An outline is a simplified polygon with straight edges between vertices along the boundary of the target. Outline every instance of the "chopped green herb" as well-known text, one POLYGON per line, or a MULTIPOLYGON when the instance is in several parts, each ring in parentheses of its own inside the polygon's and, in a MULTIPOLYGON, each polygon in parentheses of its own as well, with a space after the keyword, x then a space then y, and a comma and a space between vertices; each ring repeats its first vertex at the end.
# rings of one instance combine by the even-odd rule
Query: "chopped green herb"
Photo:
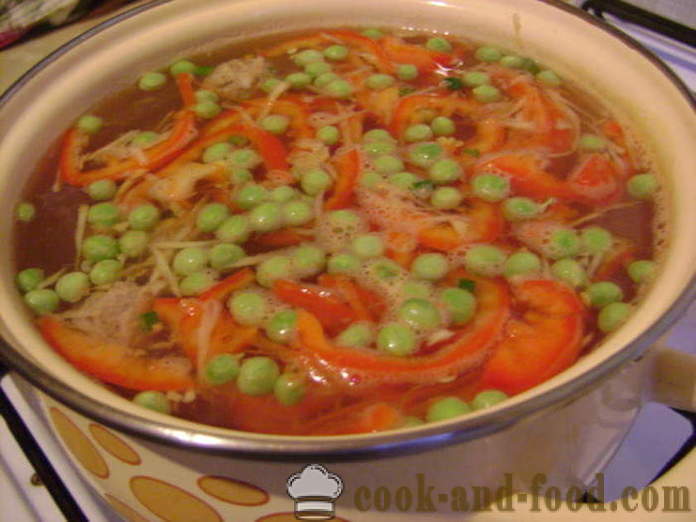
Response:
POLYGON ((458 283, 458 287, 461 289, 468 290, 468 291, 473 292, 475 289, 476 284, 475 281, 468 279, 459 279, 458 283))
POLYGON ((147 332, 151 331, 155 324, 159 323, 160 320, 156 312, 150 311, 145 313, 141 314, 140 319, 140 323, 142 330, 147 332))
POLYGON ((464 85, 461 79, 456 77, 447 77, 442 81, 449 90, 461 90, 464 85))
POLYGON ((413 87, 408 86, 404 87, 399 88, 399 96, 405 96, 412 93, 416 91, 417 90, 413 87))
POLYGON ((465 149, 462 151, 466 154, 467 154, 476 158, 480 157, 480 152, 479 150, 474 148, 469 148, 471 149, 465 149))
POLYGON ((433 181, 429 180, 423 180, 421 181, 415 182, 412 186, 413 190, 428 189, 433 189, 434 185, 433 181))
POLYGON ((194 74, 198 76, 206 76, 212 73, 215 67, 211 66, 199 66, 194 70, 194 74))

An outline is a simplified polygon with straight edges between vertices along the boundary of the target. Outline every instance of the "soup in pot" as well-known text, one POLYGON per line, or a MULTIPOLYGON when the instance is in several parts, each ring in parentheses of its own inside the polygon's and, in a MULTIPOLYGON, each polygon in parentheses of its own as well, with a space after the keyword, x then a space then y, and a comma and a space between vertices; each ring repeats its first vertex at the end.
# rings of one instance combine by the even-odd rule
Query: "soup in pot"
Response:
POLYGON ((141 73, 132 87, 108 98, 78 119, 40 162, 16 211, 17 284, 47 343, 81 371, 142 406, 195 421, 247 431, 296 435, 326 435, 380 431, 444 420, 493 406, 564 371, 628 318, 653 276, 660 217, 660 183, 639 143, 608 107, 533 59, 499 48, 436 35, 396 34, 376 29, 330 29, 258 42, 183 59, 160 70, 141 73))

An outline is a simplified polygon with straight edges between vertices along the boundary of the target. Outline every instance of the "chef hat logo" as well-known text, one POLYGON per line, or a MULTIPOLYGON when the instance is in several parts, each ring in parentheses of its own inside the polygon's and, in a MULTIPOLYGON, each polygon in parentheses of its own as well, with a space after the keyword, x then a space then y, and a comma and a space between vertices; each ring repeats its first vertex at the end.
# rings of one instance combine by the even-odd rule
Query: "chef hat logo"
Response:
POLYGON ((323 466, 316 464, 309 464, 301 471, 290 476, 287 483, 287 489, 289 496, 295 500, 295 516, 301 520, 327 520, 334 517, 334 503, 341 493, 343 488, 343 484, 341 478, 334 474, 329 472, 323 466))

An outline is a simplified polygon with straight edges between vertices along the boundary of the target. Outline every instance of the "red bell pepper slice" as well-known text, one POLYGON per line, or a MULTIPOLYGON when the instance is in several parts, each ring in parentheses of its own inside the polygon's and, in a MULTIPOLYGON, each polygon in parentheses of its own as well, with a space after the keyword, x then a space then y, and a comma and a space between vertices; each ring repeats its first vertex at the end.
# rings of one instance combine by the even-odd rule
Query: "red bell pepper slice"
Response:
POLYGON ((512 318, 506 326, 504 338, 493 349, 492 355, 484 367, 480 385, 483 388, 497 388, 509 394, 519 393, 545 381, 573 364, 578 357, 582 348, 584 313, 584 307, 574 292, 563 284, 548 280, 533 280, 525 282, 513 289, 515 305, 523 311, 520 318, 512 318))
POLYGON ((362 320, 378 322, 386 309, 386 307, 382 297, 367 289, 361 286, 345 275, 335 274, 321 274, 318 279, 319 284, 336 291, 341 295, 352 309, 354 313, 356 320, 362 320))
POLYGON ((221 300, 225 299, 233 292, 250 285, 254 282, 255 278, 254 272, 249 268, 243 268, 230 275, 207 290, 200 294, 199 299, 202 301, 213 299, 221 300))
POLYGON ((353 150, 335 157, 334 162, 338 176, 332 192, 325 204, 326 210, 333 210, 345 208, 351 204, 353 197, 353 192, 360 176, 361 166, 361 162, 360 155, 357 149, 353 150))
POLYGON ((254 243, 267 247, 280 248, 294 246, 306 241, 313 239, 312 235, 303 234, 291 229, 283 229, 258 235, 253 239, 254 243))
POLYGON ((505 222, 501 212, 497 205, 480 200, 473 199, 470 203, 472 208, 465 214, 470 218, 469 225, 465 233, 460 233, 449 224, 441 224, 419 230, 417 234, 418 242, 425 247, 446 252, 451 251, 465 244, 480 242, 491 242, 496 240, 503 232, 505 228, 505 222))
POLYGON ((298 311, 296 349, 308 356, 312 356, 319 371, 324 373, 339 385, 356 390, 359 386, 370 387, 381 384, 416 384, 431 383, 439 379, 451 378, 478 367, 488 355, 490 349, 498 338, 509 315, 509 298, 507 286, 503 281, 476 278, 477 311, 471 322, 459 331, 439 349, 429 354, 401 357, 384 354, 373 349, 337 347, 327 339, 320 321, 307 310, 298 311))
POLYGON ((97 180, 106 179, 120 180, 128 176, 131 172, 141 169, 153 171, 165 165, 174 159, 195 136, 195 118, 192 112, 185 110, 179 112, 175 117, 175 122, 169 137, 165 140, 144 150, 145 162, 141 164, 134 157, 112 162, 103 167, 87 171, 81 171, 79 167, 79 157, 86 142, 85 138, 79 131, 71 130, 66 133, 61 147, 60 160, 60 175, 62 180, 72 185, 85 186, 97 180))
POLYGON ((181 73, 176 75, 176 81, 180 96, 185 107, 190 107, 196 103, 196 99, 193 86, 193 75, 189 73, 181 73))
POLYGON ((431 51, 422 46, 407 43, 400 39, 392 36, 388 36, 381 39, 379 43, 383 45, 385 56, 391 61, 402 64, 413 64, 423 73, 431 72, 440 66, 445 67, 452 64, 453 58, 450 54, 431 51))
POLYGON ((293 306, 301 308, 309 312, 318 319, 323 327, 333 335, 338 333, 350 325, 356 318, 355 312, 347 303, 333 292, 319 286, 311 285, 304 285, 288 280, 276 280, 273 285, 273 293, 281 300, 293 306))
POLYGON ((613 162, 605 154, 591 154, 574 169, 567 178, 566 182, 571 191, 575 194, 575 199, 580 202, 591 205, 607 205, 618 200, 622 193, 622 186, 618 178, 618 173, 613 162))
POLYGON ((575 199, 575 194, 564 181, 541 169, 539 156, 531 153, 510 153, 490 160, 477 165, 476 170, 482 172, 500 170, 509 175, 511 184, 514 192, 519 195, 542 199, 553 197, 565 200, 571 200, 575 199))
POLYGON ((37 322, 45 339, 53 348, 78 369, 104 382, 133 390, 156 390, 160 391, 189 389, 194 385, 190 375, 190 366, 185 359, 178 357, 150 358, 137 355, 136 351, 130 347, 96 338, 72 328, 53 316, 42 316, 37 322))

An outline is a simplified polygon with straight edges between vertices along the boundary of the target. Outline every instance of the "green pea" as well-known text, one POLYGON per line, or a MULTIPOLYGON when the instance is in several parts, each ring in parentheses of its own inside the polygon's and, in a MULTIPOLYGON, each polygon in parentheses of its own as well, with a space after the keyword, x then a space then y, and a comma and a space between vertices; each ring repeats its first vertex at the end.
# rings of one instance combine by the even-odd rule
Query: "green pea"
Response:
POLYGON ((452 46, 449 41, 441 37, 433 37, 428 39, 425 45, 426 48, 433 51, 447 53, 452 51, 452 46))
POLYGON ((164 414, 171 414, 171 409, 170 402, 164 393, 157 391, 141 391, 132 398, 133 402, 145 408, 164 414))
POLYGON ((18 204, 15 212, 17 219, 23 222, 29 222, 33 220, 35 216, 36 212, 35 206, 32 204, 27 202, 23 202, 18 204))
POLYGON ((300 402, 304 397, 306 393, 304 379, 297 375, 288 373, 285 373, 280 375, 274 384, 273 393, 278 402, 279 402, 285 406, 292 406, 300 402))
POLYGON ((299 52, 294 55, 292 59, 295 64, 299 66, 303 67, 310 63, 318 61, 323 61, 324 57, 322 53, 319 51, 311 49, 307 49, 299 52))
POLYGON ((391 75, 385 74, 373 74, 367 78, 365 83, 368 88, 375 90, 381 90, 390 87, 395 83, 395 79, 391 75))
POLYGON ((476 59, 486 62, 498 62, 502 58, 503 54, 498 48, 490 46, 482 46, 477 49, 475 53, 476 59))
POLYGON ((217 238, 223 241, 238 243, 243 243, 248 239, 250 232, 249 218, 245 215, 237 214, 238 215, 233 215, 225 219, 215 232, 217 238))
POLYGON ((328 59, 336 61, 340 61, 345 59, 348 55, 349 50, 346 46, 340 45, 335 44, 328 47, 323 51, 323 55, 328 59))
POLYGON ((348 81, 341 79, 337 79, 332 81, 325 86, 326 93, 330 96, 336 98, 346 98, 352 95, 353 91, 353 87, 348 81))
MULTIPOLYGON (((267 93, 271 93, 272 91, 276 89, 281 82, 281 80, 274 78, 268 78, 262 82, 260 86, 263 91, 267 93)), ((285 81, 292 84, 286 76, 285 81)), ((304 77, 304 73, 295 73, 300 74, 304 77)))
POLYGON ((337 210, 329 213, 327 217, 332 228, 335 232, 357 230, 362 224, 362 218, 356 213, 350 210, 337 210))
POLYGON ((369 274, 381 283, 388 282, 403 274, 403 270, 400 266, 390 259, 384 258, 378 258, 380 259, 373 260, 369 262, 368 267, 369 274))
POLYGON ((391 174, 388 178, 389 183, 404 190, 409 190, 413 189, 415 184, 423 180, 415 175, 409 172, 397 172, 399 173, 391 174))
POLYGON ((39 315, 49 314, 55 311, 58 307, 60 299, 56 292, 50 289, 35 289, 27 292, 24 296, 24 301, 33 311, 39 315))
POLYGON ((362 35, 375 40, 382 38, 384 35, 384 33, 378 29, 374 28, 367 28, 361 32, 362 35))
POLYGON ((321 169, 314 169, 303 173, 300 177, 300 184, 304 192, 310 196, 314 196, 326 190, 332 185, 333 181, 329 174, 325 171, 321 169))
POLYGON ((128 216, 129 227, 134 230, 150 230, 159 222, 160 216, 160 210, 152 204, 143 204, 133 209, 128 216))
POLYGON ((136 258, 141 256, 146 250, 148 245, 149 239, 147 232, 141 231, 131 231, 126 232, 119 238, 118 243, 121 252, 128 258, 136 258))
POLYGON ((235 198, 235 202, 241 209, 248 210, 267 200, 269 196, 267 189, 260 185, 253 183, 248 183, 240 189, 235 198))
POLYGON ((657 178, 653 175, 648 173, 644 173, 630 177, 627 183, 627 188, 628 192, 633 198, 640 199, 650 199, 658 188, 658 183, 657 178))
POLYGON ((268 337, 272 340, 279 343, 286 343, 290 342, 296 330, 297 314, 294 310, 283 310, 272 316, 265 326, 265 331, 268 337))
POLYGON ((332 66, 325 62, 321 61, 317 61, 306 65, 304 69, 306 74, 308 74, 311 78, 315 78, 321 75, 332 71, 332 66))
POLYGON ((602 332, 607 333, 613 331, 623 324, 628 318, 632 311, 632 306, 626 303, 620 302, 615 302, 609 304, 600 310, 598 317, 598 327, 602 332))
POLYGON ((414 142, 427 140, 433 137, 433 131, 428 125, 424 124, 415 124, 407 127, 404 133, 404 139, 408 142, 414 142))
POLYGON ((228 302, 228 308, 236 322, 242 325, 249 326, 259 325, 264 318, 267 312, 267 301, 260 293, 252 292, 238 292, 231 296, 228 302))
POLYGON ((521 251, 513 254, 505 261, 503 273, 506 277, 510 278, 518 275, 523 276, 538 273, 541 269, 541 262, 539 257, 531 252, 521 251))
POLYGON ((91 206, 88 211, 87 216, 87 220, 91 225, 99 227, 109 227, 115 224, 119 221, 120 211, 118 207, 111 203, 103 202, 91 206))
POLYGON ((363 234, 365 235, 360 235, 354 238, 351 245, 352 251, 359 257, 364 258, 379 257, 384 253, 385 249, 384 243, 381 237, 375 234, 363 234))
POLYGON ((557 87, 561 85, 561 80, 559 76, 555 72, 551 70, 542 70, 537 72, 535 76, 537 80, 547 86, 552 87, 557 87))
MULTIPOLYGON (((309 74, 305 73, 290 73, 285 77, 285 81, 290 84, 293 89, 302 89, 312 83, 312 78, 309 74)), ((319 61, 314 63, 320 63, 319 61)))
POLYGON ((525 61, 521 57, 513 55, 505 55, 500 60, 500 65, 508 68, 519 69, 523 67, 525 61))
POLYGON ((424 168, 428 168, 441 158, 444 152, 441 145, 435 142, 427 142, 423 143, 418 143, 411 146, 409 150, 409 158, 410 162, 424 168))
POLYGON ((76 125, 79 130, 84 133, 89 135, 96 134, 102 128, 103 124, 103 119, 94 115, 89 114, 83 116, 79 118, 76 125))
POLYGON ((212 247, 209 252, 209 259, 210 265, 213 269, 221 271, 230 268, 246 255, 244 250, 239 245, 227 243, 222 243, 212 247))
POLYGON ((360 180, 360 185, 367 188, 373 188, 379 183, 383 181, 383 177, 379 174, 373 171, 366 171, 361 174, 360 180))
POLYGON ((21 271, 17 274, 16 281, 19 288, 24 292, 35 290, 44 279, 45 275, 44 270, 40 268, 29 268, 21 271))
POLYGON ((208 90, 202 89, 195 91, 195 97, 196 101, 200 102, 205 101, 209 101, 217 103, 219 100, 218 94, 212 91, 208 90))
POLYGON ((399 356, 406 356, 415 352, 417 347, 416 336, 411 328, 402 324, 393 322, 387 324, 379 330, 377 337, 377 345, 379 349, 392 355, 399 356))
POLYGON ((291 261, 295 272, 302 277, 307 277, 315 275, 322 271, 326 263, 326 254, 322 249, 313 245, 301 245, 294 249, 291 256, 291 261))
POLYGON ((321 89, 324 88, 334 81, 340 80, 340 77, 336 74, 332 72, 328 72, 320 75, 315 78, 314 83, 315 86, 321 89))
POLYGON ((551 233, 548 243, 545 248, 546 254, 553 259, 560 259, 566 257, 572 257, 578 254, 581 249, 581 244, 579 236, 575 230, 567 228, 558 228, 551 233))
POLYGON ((272 392, 276 381, 280 375, 280 370, 277 363, 272 358, 261 356, 255 356, 244 360, 237 376, 237 388, 243 393, 247 395, 265 395, 272 392))
POLYGON ((478 245, 468 249, 464 257, 464 264, 469 271, 486 276, 492 276, 499 275, 502 271, 507 257, 504 251, 497 247, 490 245, 478 245))
POLYGON ((578 148, 583 151, 597 152, 602 151, 606 149, 607 144, 605 139, 599 136, 592 134, 582 134, 578 141, 578 148))
POLYGON ((596 254, 604 252, 610 249, 613 243, 612 234, 607 230, 601 227, 595 226, 583 228, 581 235, 581 240, 584 250, 591 254, 596 254))
POLYGON ((89 293, 90 285, 89 277, 83 272, 76 272, 78 271, 65 274, 58 279, 55 286, 55 291, 61 300, 71 303, 75 303, 79 301, 89 293))
POLYGON ((476 71, 472 71, 465 74, 462 79, 463 79, 464 84, 470 87, 477 87, 490 84, 490 76, 485 73, 476 71))
POLYGON ((470 407, 467 403, 456 397, 444 397, 433 402, 428 408, 426 415, 427 422, 436 422, 450 419, 465 414, 469 413, 472 411, 470 407))
MULTIPOLYGON (((510 221, 519 221, 534 218, 542 211, 541 206, 532 199, 524 197, 513 197, 505 200, 502 204, 502 209, 504 217, 510 221)), ((505 183, 497 183, 504 188, 505 183)), ((508 183, 508 190, 509 188, 509 181, 508 183)), ((483 190, 485 192, 485 186, 483 190)))
POLYGON ((290 120, 287 116, 281 115, 269 115, 262 119, 260 122, 261 127, 265 130, 273 134, 279 135, 286 132, 290 124, 290 120))
POLYGON ((155 90, 161 88, 165 84, 167 80, 165 75, 161 73, 157 72, 148 72, 141 76, 138 82, 138 87, 142 90, 146 91, 150 91, 155 90))
POLYGON ((583 294, 589 303, 596 308, 601 308, 611 303, 622 301, 623 297, 623 292, 619 286, 611 282, 605 281, 591 284, 583 294))
POLYGON ((202 118, 209 119, 213 118, 219 114, 222 110, 220 106, 216 103, 209 100, 203 100, 193 105, 193 110, 196 114, 198 116, 202 118))
POLYGON ((271 201, 278 203, 284 203, 291 200, 298 195, 297 191, 293 188, 287 185, 283 185, 275 188, 270 193, 270 197, 271 201))
POLYGON ((489 408, 504 401, 509 398, 507 394, 502 391, 494 389, 484 390, 478 393, 471 402, 471 406, 474 411, 489 408))
POLYGON ((205 367, 204 374, 207 381, 211 384, 216 386, 227 383, 236 379, 239 374, 240 370, 239 358, 229 353, 225 353, 216 356, 209 361, 205 367))
POLYGON ((113 180, 105 179, 93 182, 87 186, 85 190, 90 197, 95 200, 100 201, 108 200, 114 197, 117 191, 116 183, 113 180))
POLYGON ((627 270, 630 277, 634 282, 639 284, 647 282, 653 279, 657 267, 655 262, 648 260, 638 260, 628 264, 627 270))
POLYGON ((291 261, 289 257, 279 255, 265 260, 258 265, 256 272, 256 278, 260 285, 268 288, 272 286, 275 280, 289 277, 291 270, 291 261))
POLYGON ((433 133, 437 136, 449 136, 454 134, 456 130, 456 126, 453 120, 447 117, 443 116, 437 116, 431 121, 430 126, 433 133))
POLYGON ((282 214, 284 222, 288 225, 293 226, 299 226, 308 223, 314 218, 314 214, 312 206, 305 202, 296 200, 294 201, 290 201, 282 207, 282 214))
POLYGON ((395 140, 387 130, 383 129, 372 129, 363 134, 363 142, 394 142, 395 140))
POLYGON ((170 74, 174 76, 184 73, 195 74, 197 67, 194 63, 188 60, 179 60, 170 66, 169 70, 170 74))
POLYGON ((462 324, 468 322, 474 315, 476 308, 476 297, 468 290, 454 287, 450 287, 443 290, 440 295, 441 300, 450 317, 451 321, 456 324, 462 324))
POLYGON ((413 416, 407 416, 403 418, 403 419, 399 427, 402 428, 408 428, 420 426, 424 424, 424 421, 417 417, 413 416))
POLYGON ((524 61, 523 66, 522 68, 528 72, 535 75, 539 73, 542 70, 539 66, 533 59, 529 58, 524 58, 523 61, 524 61))
POLYGON ((319 140, 328 145, 334 145, 339 141, 340 135, 339 129, 335 126, 330 125, 322 127, 318 130, 316 135, 319 140))
POLYGON ((97 262, 92 268, 89 274, 89 278, 94 285, 105 285, 113 283, 119 279, 121 275, 122 264, 120 261, 113 259, 108 259, 97 262))
POLYGON ((229 158, 229 162, 236 167, 247 168, 252 169, 261 163, 262 159, 256 151, 248 148, 241 148, 230 153, 229 158))
POLYGON ((195 247, 189 247, 181 250, 175 255, 172 263, 172 267, 175 273, 181 275, 189 275, 202 270, 207 266, 208 260, 208 253, 201 248, 195 247))
POLYGON ((365 347, 371 344, 374 339, 374 332, 368 322, 360 322, 352 325, 345 329, 336 337, 335 342, 338 346, 351 347, 365 347))
POLYGON ((213 274, 208 270, 200 270, 202 271, 195 272, 185 276, 179 283, 179 288, 183 296, 193 296, 198 295, 206 290, 215 284, 216 280, 213 274))
POLYGON ((283 222, 281 205, 273 202, 265 202, 257 206, 250 211, 248 217, 249 226, 253 230, 259 232, 268 232, 280 228, 283 222))
POLYGON ((418 298, 411 298, 402 303, 398 311, 398 317, 403 321, 412 327, 418 329, 433 329, 438 327, 441 323, 441 317, 437 308, 429 300, 418 298))
POLYGON ((414 274, 417 277, 428 280, 438 280, 445 276, 450 267, 446 257, 444 255, 436 253, 426 253, 416 257, 411 266, 411 270, 414 274))
POLYGON ((502 95, 499 89, 491 85, 485 84, 477 87, 473 88, 472 92, 476 100, 482 103, 490 103, 499 101, 502 99, 502 95))
POLYGON ((225 142, 221 142, 210 146, 205 149, 203 154, 202 159, 204 163, 210 163, 224 160, 228 157, 232 150, 231 144, 225 142))
POLYGON ((238 186, 246 184, 254 179, 252 173, 248 169, 236 167, 232 167, 230 173, 230 180, 232 184, 238 186))
POLYGON ((220 226, 229 215, 229 210, 226 205, 219 203, 210 203, 202 207, 197 216, 196 224, 198 229, 203 232, 213 232, 220 226))
POLYGON ((495 202, 505 199, 510 194, 510 182, 506 177, 485 173, 474 176, 471 182, 472 190, 474 195, 486 201, 495 202))
POLYGON ((551 265, 551 271, 554 276, 555 277, 572 287, 577 287, 584 286, 587 282, 587 275, 581 265, 575 260, 566 258, 558 260, 551 265))
POLYGON ((82 247, 82 252, 84 256, 88 261, 97 262, 105 259, 109 259, 117 257, 119 253, 119 244, 113 237, 105 235, 93 235, 83 240, 82 247))
POLYGON ((364 152, 370 156, 379 156, 393 154, 396 150, 396 146, 393 142, 387 141, 377 141, 373 142, 369 142, 364 144, 362 148, 364 152))
POLYGON ((355 273, 360 267, 360 259, 351 254, 335 254, 328 259, 327 266, 327 270, 329 274, 342 273, 355 273))
POLYGON ((403 285, 401 290, 401 294, 406 298, 422 298, 424 299, 430 297, 432 293, 432 286, 429 282, 417 281, 406 281, 403 285))
POLYGON ((130 145, 141 148, 146 148, 156 141, 161 136, 157 133, 152 131, 144 131, 139 133, 131 140, 130 145))
POLYGON ((428 170, 429 178, 434 182, 440 184, 450 183, 457 180, 461 177, 462 173, 461 167, 457 161, 450 159, 441 159, 432 164, 428 170))

